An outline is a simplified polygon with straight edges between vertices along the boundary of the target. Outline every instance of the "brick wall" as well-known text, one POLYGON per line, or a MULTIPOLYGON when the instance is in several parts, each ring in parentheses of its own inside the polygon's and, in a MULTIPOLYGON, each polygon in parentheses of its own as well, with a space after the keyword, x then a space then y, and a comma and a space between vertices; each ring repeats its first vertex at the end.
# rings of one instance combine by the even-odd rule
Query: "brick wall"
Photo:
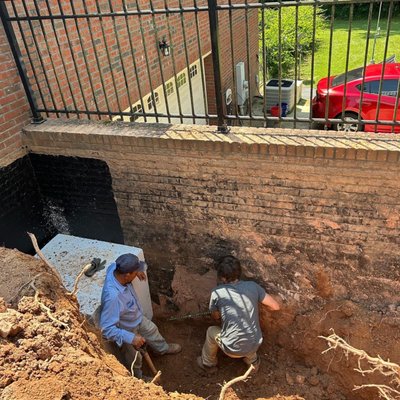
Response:
POLYGON ((363 268, 372 264, 382 278, 393 265, 399 265, 400 202, 399 161, 400 140, 395 136, 326 136, 326 132, 282 131, 264 129, 236 128, 227 136, 217 134, 209 127, 196 128, 138 124, 128 125, 71 122, 49 121, 40 126, 26 127, 26 144, 34 153, 67 155, 96 158, 106 161, 111 171, 113 188, 126 243, 142 247, 153 268, 162 271, 176 265, 186 265, 197 271, 222 254, 236 252, 244 262, 248 272, 262 281, 279 281, 279 274, 295 273, 295 259, 302 255, 314 263, 320 263, 330 268, 363 268), (276 261, 277 252, 284 255, 278 269, 276 261), (296 256, 288 259, 288 252, 296 256))
POLYGON ((29 107, 15 64, 14 60, 7 41, 2 23, 0 20, 0 166, 8 165, 20 157, 25 153, 22 147, 20 132, 22 126, 28 123, 30 115, 29 111, 29 107))
MULTIPOLYGON (((258 10, 243 10, 237 9, 229 13, 229 11, 220 11, 218 15, 219 19, 219 35, 221 67, 221 85, 224 96, 224 108, 225 106, 225 94, 227 89, 232 89, 232 108, 229 113, 234 115, 236 112, 237 104, 236 83, 234 80, 233 70, 238 62, 244 62, 245 66, 245 79, 249 84, 249 95, 251 98, 258 94, 256 82, 256 76, 258 72, 258 10)), ((216 106, 212 55, 211 54, 205 58, 206 83, 208 110, 209 114, 216 114, 216 106)))
MULTIPOLYGON (((41 108, 73 109, 97 111, 122 111, 140 99, 139 91, 143 96, 162 84, 162 74, 165 81, 187 66, 211 51, 208 17, 208 11, 186 13, 165 15, 158 14, 137 16, 92 18, 43 20, 30 22, 24 21, 13 23, 31 84, 41 108), (161 55, 157 44, 164 37, 171 46, 173 56, 165 57, 161 55)), ((255 75, 257 67, 258 41, 257 10, 249 10, 246 19, 244 10, 234 10, 231 21, 227 11, 220 12, 220 32, 223 90, 233 88, 231 54, 235 65, 239 61, 246 61, 246 76, 248 75, 247 64, 247 51, 249 51, 250 75, 249 80, 253 95, 255 91, 255 75), (231 22, 234 47, 232 51, 230 40, 231 31, 229 27, 231 22), (245 43, 248 29, 249 49, 245 43)), ((62 2, 61 9, 58 1, 36 2, 29 0, 25 2, 17 1, 7 3, 10 16, 61 15, 123 11, 123 2, 118 0, 85 1, 86 9, 83 2, 62 2)), ((156 10, 165 8, 165 0, 153 0, 152 5, 156 10)), ((151 6, 148 0, 142 0, 138 2, 140 10, 148 10, 151 6)), ((168 8, 180 8, 180 0, 167 0, 168 8)), ((136 2, 126 1, 128 11, 137 10, 136 2)), ((183 7, 193 7, 193 2, 182 2, 183 7)), ((205 6, 208 2, 200 0, 197 6, 205 6)), ((208 96, 209 103, 215 101, 215 97, 208 96)), ((83 113, 79 113, 80 118, 88 117, 83 113)))
MULTIPOLYGON (((49 109, 85 109, 116 112, 124 110, 139 99, 139 88, 143 96, 150 91, 150 83, 153 89, 162 84, 161 71, 165 81, 173 76, 173 62, 177 73, 187 66, 186 57, 190 64, 200 58, 199 42, 202 56, 210 51, 210 44, 207 12, 199 12, 197 16, 193 13, 171 14, 167 16, 162 14, 124 17, 115 17, 66 19, 64 23, 61 19, 29 22, 13 23, 27 68, 29 77, 40 107, 44 105, 49 109), (158 42, 164 38, 171 46, 173 56, 165 57, 159 54, 158 42)), ((9 15, 14 16, 17 10, 18 15, 66 15, 84 13, 111 12, 110 3, 114 12, 123 11, 123 3, 119 0, 86 1, 86 9, 83 2, 62 2, 61 9, 57 1, 51 0, 47 2, 40 2, 36 8, 34 1, 26 1, 26 7, 19 1, 8 3, 9 15)), ((138 2, 125 1, 128 11, 137 10, 136 2, 142 10, 148 10, 150 6, 149 0, 142 0, 138 2)), ((155 9, 165 8, 164 0, 155 0, 151 3, 155 9)), ((169 8, 179 8, 179 0, 168 0, 169 8)), ((194 6, 186 2, 183 6, 194 6)), ((198 5, 203 5, 205 1, 200 1, 198 5)), ((80 118, 85 118, 85 114, 80 114, 80 118)))

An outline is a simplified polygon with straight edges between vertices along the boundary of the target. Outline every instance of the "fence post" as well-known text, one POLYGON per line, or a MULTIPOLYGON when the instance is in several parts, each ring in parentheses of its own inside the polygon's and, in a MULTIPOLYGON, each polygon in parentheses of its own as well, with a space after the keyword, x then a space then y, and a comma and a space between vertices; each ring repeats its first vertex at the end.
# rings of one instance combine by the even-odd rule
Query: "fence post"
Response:
POLYGON ((40 114, 37 110, 38 108, 37 103, 27 77, 26 68, 24 63, 22 57, 16 38, 13 28, 11 24, 6 6, 4 2, 0 1, 0 15, 7 38, 19 73, 31 110, 32 114, 32 123, 41 123, 45 121, 45 120, 40 114))
POLYGON ((217 111, 218 121, 218 131, 222 133, 228 133, 229 129, 225 121, 224 114, 224 103, 223 98, 221 77, 219 49, 220 49, 219 43, 218 26, 218 19, 217 0, 208 0, 208 7, 211 43, 212 55, 213 63, 214 81, 216 100, 217 111))

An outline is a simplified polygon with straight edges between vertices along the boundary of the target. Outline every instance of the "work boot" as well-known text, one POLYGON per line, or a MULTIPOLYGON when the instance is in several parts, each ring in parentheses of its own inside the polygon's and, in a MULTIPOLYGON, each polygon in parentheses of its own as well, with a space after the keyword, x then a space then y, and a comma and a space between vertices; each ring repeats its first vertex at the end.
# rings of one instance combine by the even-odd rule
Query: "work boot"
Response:
POLYGON ((218 371, 216 366, 207 366, 203 363, 202 356, 198 356, 196 360, 196 363, 197 365, 200 369, 208 374, 212 374, 218 371))
POLYGON ((168 350, 163 354, 176 354, 180 352, 181 352, 182 348, 181 345, 174 343, 169 343, 168 346, 168 350))

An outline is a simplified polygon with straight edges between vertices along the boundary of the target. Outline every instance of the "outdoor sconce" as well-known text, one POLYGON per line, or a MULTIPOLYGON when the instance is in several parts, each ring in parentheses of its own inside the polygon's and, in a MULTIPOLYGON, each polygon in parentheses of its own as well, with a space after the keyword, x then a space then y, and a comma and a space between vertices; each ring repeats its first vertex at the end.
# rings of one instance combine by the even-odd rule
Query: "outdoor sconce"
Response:
POLYGON ((159 48, 163 55, 165 56, 169 56, 170 54, 170 45, 167 43, 165 38, 163 38, 163 40, 159 42, 159 48))

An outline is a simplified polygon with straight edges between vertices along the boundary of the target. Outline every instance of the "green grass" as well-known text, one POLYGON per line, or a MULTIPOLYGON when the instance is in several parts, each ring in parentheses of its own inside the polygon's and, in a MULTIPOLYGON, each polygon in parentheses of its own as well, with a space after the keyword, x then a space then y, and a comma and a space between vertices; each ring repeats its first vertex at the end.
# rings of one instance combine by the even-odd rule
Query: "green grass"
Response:
MULTIPOLYGON (((349 22, 342 20, 336 20, 334 25, 331 65, 331 76, 342 73, 346 71, 346 57, 348 44, 349 22)), ((352 25, 351 39, 348 70, 353 69, 364 65, 364 61, 367 39, 367 20, 354 20, 352 25)), ((329 23, 326 28, 317 32, 318 43, 318 47, 315 53, 314 66, 314 83, 318 82, 318 80, 328 75, 329 56, 330 34, 329 23)), ((392 19, 387 56, 388 58, 395 53, 397 62, 400 62, 400 18, 396 17, 392 19)), ((375 54, 375 62, 377 63, 383 60, 386 37, 387 20, 381 19, 381 32, 376 41, 375 54)), ((311 56, 301 64, 301 77, 305 82, 305 84, 310 84, 311 74, 311 56)), ((371 23, 371 30, 369 42, 369 48, 367 60, 367 65, 371 61, 374 38, 374 34, 376 29, 376 19, 371 23)))

